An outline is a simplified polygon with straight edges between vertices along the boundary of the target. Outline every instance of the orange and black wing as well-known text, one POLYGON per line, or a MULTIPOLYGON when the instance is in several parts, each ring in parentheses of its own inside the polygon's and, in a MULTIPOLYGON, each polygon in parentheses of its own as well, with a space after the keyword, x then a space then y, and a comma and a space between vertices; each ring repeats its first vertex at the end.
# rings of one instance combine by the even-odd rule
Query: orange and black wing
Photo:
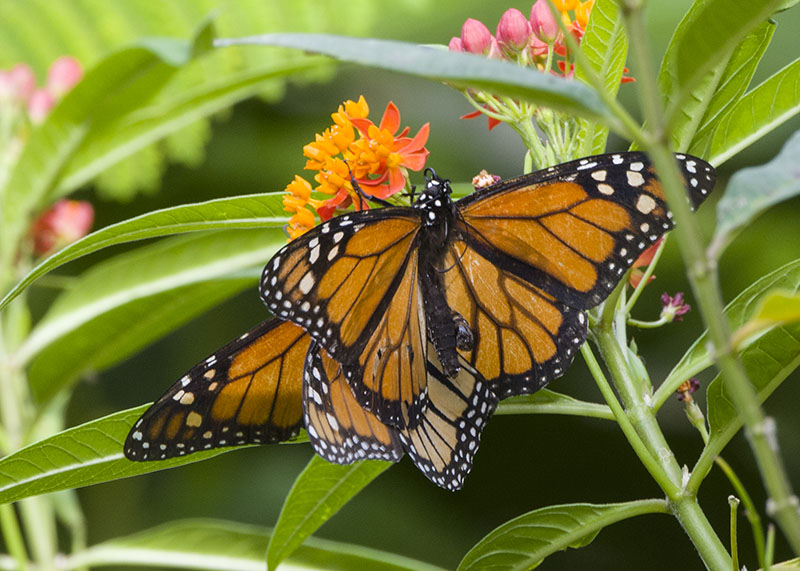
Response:
POLYGON ((462 368, 454 379, 448 378, 440 368, 432 348, 427 352, 431 357, 427 364, 429 395, 428 406, 416 427, 403 429, 381 423, 375 416, 359 407, 339 365, 322 348, 314 348, 309 353, 305 373, 305 389, 304 408, 308 433, 316 452, 329 461, 341 464, 348 464, 361 459, 399 460, 405 450, 422 473, 437 485, 452 490, 459 490, 471 468, 483 429, 496 407, 497 398, 479 373, 461 358, 462 368))
POLYGON ((401 427, 415 426, 425 406, 426 323, 419 287, 419 266, 418 237, 421 226, 420 213, 412 209, 386 208, 340 216, 321 225, 288 244, 274 256, 264 269, 260 288, 262 299, 276 315, 299 324, 341 364, 359 402, 383 422, 401 427))
POLYGON ((165 459, 202 450, 234 445, 274 443, 295 438, 303 424, 302 395, 302 371, 311 339, 301 328, 290 322, 272 319, 257 326, 195 366, 146 411, 133 427, 123 445, 126 458, 138 461, 165 459))
POLYGON ((376 459, 397 461, 403 456, 403 448, 395 428, 382 423, 377 417, 358 403, 347 381, 339 363, 331 358, 316 342, 307 355, 307 363, 303 372, 304 382, 303 406, 306 428, 312 445, 317 453, 327 461, 339 464, 348 464, 363 459, 376 459))
POLYGON ((448 306, 465 318, 473 335, 472 350, 460 352, 471 366, 480 371, 499 398, 534 392, 565 372, 586 337, 587 323, 584 312, 569 306, 515 274, 500 268, 462 240, 452 241, 443 263, 443 281, 448 306))
MULTIPOLYGON (((660 183, 644 153, 632 152, 601 155, 578 160, 499 183, 460 200, 457 205, 460 218, 459 231, 464 240, 483 257, 501 269, 514 274, 564 303, 577 309, 591 308, 605 299, 640 253, 673 226, 660 183)), ((680 154, 676 157, 694 207, 703 201, 714 187, 715 174, 712 166, 698 158, 680 154)))
POLYGON ((403 430, 399 434, 405 449, 416 466, 434 483, 452 491, 462 489, 467 474, 471 471, 473 459, 478 448, 483 429, 496 408, 497 397, 481 374, 460 357, 460 369, 455 377, 449 378, 443 371, 435 356, 435 352, 432 347, 429 351, 428 372, 429 403, 420 423, 416 428, 403 430))

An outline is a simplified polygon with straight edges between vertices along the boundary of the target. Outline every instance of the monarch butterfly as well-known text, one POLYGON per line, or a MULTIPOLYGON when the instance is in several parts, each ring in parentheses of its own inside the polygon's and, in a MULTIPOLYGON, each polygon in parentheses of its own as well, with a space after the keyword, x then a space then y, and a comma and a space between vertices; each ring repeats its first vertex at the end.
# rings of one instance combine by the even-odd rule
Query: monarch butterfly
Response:
MULTIPOLYGON (((638 254, 673 226, 658 179, 644 154, 635 152, 592 156, 491 185, 453 203, 449 183, 428 170, 427 185, 411 207, 388 207, 342 215, 318 226, 281 248, 265 267, 260 284, 261 299, 280 318, 298 323, 339 363, 359 403, 382 422, 403 429, 417 427, 428 406, 429 394, 424 368, 431 355, 428 339, 448 378, 459 373, 461 357, 480 373, 500 398, 534 392, 565 371, 587 334, 585 310, 599 304, 612 290, 638 254)), ((711 165, 695 157, 675 155, 695 206, 713 189, 715 174, 711 165)))
POLYGON ((483 428, 496 407, 497 399, 481 376, 465 362, 457 378, 452 380, 442 373, 435 359, 427 364, 428 384, 431 394, 430 405, 417 428, 402 430, 384 424, 357 403, 339 365, 296 324, 271 318, 222 348, 194 367, 151 406, 135 424, 124 445, 124 454, 133 461, 160 460, 208 449, 234 445, 275 443, 295 438, 304 425, 315 451, 328 461, 346 465, 362 459, 400 460, 405 450, 426 476, 440 486, 453 490, 460 489, 471 465, 483 428))
MULTIPOLYGON (((453 203, 448 182, 432 174, 412 207, 389 207, 343 215, 322 224, 286 245, 267 264, 261 277, 261 298, 279 318, 265 321, 194 367, 162 396, 132 428, 123 449, 131 460, 155 460, 223 446, 277 442, 294 438, 305 425, 316 452, 333 463, 348 463, 365 457, 398 461, 405 450, 425 475, 443 488, 460 489, 469 470, 482 430, 501 398, 534 392, 565 371, 587 334, 585 310, 603 301, 640 252, 673 226, 659 183, 644 154, 624 153, 589 157, 495 184, 453 203)), ((694 206, 703 201, 713 187, 715 175, 712 166, 690 155, 676 155, 694 206)))

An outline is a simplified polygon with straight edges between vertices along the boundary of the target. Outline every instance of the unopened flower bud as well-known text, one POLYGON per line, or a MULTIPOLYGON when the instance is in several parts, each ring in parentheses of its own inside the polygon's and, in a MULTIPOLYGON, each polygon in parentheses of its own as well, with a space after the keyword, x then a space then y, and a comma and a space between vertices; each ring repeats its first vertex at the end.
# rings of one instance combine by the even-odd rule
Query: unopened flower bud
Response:
POLYGON ((47 88, 54 97, 60 97, 71 89, 75 84, 79 82, 83 75, 83 71, 80 63, 74 57, 68 56, 62 56, 55 61, 50 67, 48 73, 47 88))
POLYGON ((487 54, 491 48, 492 36, 487 27, 481 22, 474 19, 468 18, 462 27, 462 31, 461 38, 463 43, 464 49, 468 52, 476 54, 487 54))
POLYGON ((497 41, 501 49, 506 53, 514 55, 526 47, 531 36, 531 24, 519 10, 512 8, 504 13, 499 22, 496 35, 497 41))
POLYGON ((537 0, 531 10, 530 20, 532 31, 539 39, 548 44, 555 42, 560 33, 558 25, 548 4, 547 0, 537 0))

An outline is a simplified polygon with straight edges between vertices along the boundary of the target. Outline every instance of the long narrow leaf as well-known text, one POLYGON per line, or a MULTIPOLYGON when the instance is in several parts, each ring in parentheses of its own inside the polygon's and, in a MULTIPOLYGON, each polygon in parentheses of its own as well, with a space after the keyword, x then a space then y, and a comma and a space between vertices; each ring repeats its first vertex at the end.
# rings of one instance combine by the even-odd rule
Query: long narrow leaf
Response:
POLYGON ((284 225, 288 215, 282 210, 280 193, 264 194, 225 198, 200 203, 177 206, 151 212, 98 230, 71 244, 43 261, 30 272, 0 301, 0 311, 38 278, 68 262, 110 246, 145 239, 189 232, 222 229, 274 228, 284 225))
POLYGON ((741 98, 749 86, 757 67, 770 43, 777 25, 772 21, 767 21, 750 33, 734 51, 723 72, 715 89, 702 118, 697 125, 697 131, 694 135, 689 148, 689 152, 697 156, 706 157, 711 139, 719 121, 741 98))
POLYGON ((607 405, 582 401, 566 395, 546 389, 542 389, 531 395, 523 395, 504 400, 498 406, 496 414, 558 414, 614 420, 614 416, 610 409, 607 405))
POLYGON ((532 569, 542 563, 546 557, 569 547, 578 548, 589 544, 603 528, 622 520, 649 513, 669 513, 665 500, 653 499, 614 504, 597 505, 591 504, 571 504, 542 508, 513 519, 494 530, 477 544, 467 553, 459 566, 459 571, 486 569, 494 571, 532 569))
POLYGON ((284 241, 283 232, 248 230, 176 238, 141 248, 98 265, 79 278, 71 289, 59 297, 15 355, 20 363, 32 360, 29 372, 31 386, 38 398, 47 398, 77 378, 81 373, 107 367, 190 319, 214 304, 251 284, 254 289, 262 265, 284 241), (238 274, 250 269, 247 275, 238 274))
POLYGON ((215 449, 169 460, 154 462, 131 462, 124 458, 122 449, 125 438, 131 427, 146 409, 148 405, 123 411, 80 425, 28 446, 0 460, 0 503, 8 503, 32 496, 62 490, 75 488, 169 468, 202 460, 218 455, 230 449, 215 449))
MULTIPOLYGON (((74 569, 83 565, 100 566, 146 566, 233 571, 264 571, 264 552, 271 533, 270 529, 220 520, 197 519, 175 521, 129 536, 107 541, 67 558, 63 569, 74 569)), ((399 571, 403 570, 442 571, 437 568, 420 561, 381 551, 332 541, 310 538, 305 545, 300 547, 286 563, 286 568, 303 569, 373 569, 377 571, 399 571)))
POLYGON ((226 76, 216 81, 207 81, 187 91, 179 97, 173 97, 164 102, 160 101, 132 113, 117 124, 104 129, 90 132, 66 165, 55 182, 53 196, 62 196, 84 185, 104 169, 173 132, 256 94, 266 80, 285 77, 317 68, 323 64, 322 59, 309 59, 305 61, 288 64, 269 65, 264 69, 247 70, 240 74, 226 76))
POLYGON ((748 93, 721 118, 715 129, 706 159, 718 166, 763 137, 768 133, 787 121, 800 112, 800 57, 748 93))
POLYGON ((285 502, 268 547, 267 560, 269 569, 274 569, 299 546, 356 494, 392 464, 388 462, 375 460, 361 461, 351 465, 342 465, 332 464, 315 455, 295 483, 285 502))
POLYGON ((331 56, 341 60, 446 82, 458 88, 473 87, 500 94, 532 101, 563 111, 592 118, 608 123, 614 120, 598 96, 590 89, 584 85, 505 62, 402 42, 372 39, 365 39, 319 34, 268 34, 246 38, 215 40, 215 46, 254 45, 289 47, 331 56))
POLYGON ((753 0, 746 2, 731 3, 727 0, 702 0, 696 3, 697 8, 682 29, 680 40, 675 46, 677 50, 676 56, 672 61, 672 72, 676 80, 677 93, 681 94, 677 99, 676 105, 681 107, 684 99, 707 75, 718 64, 727 60, 735 49, 750 32, 767 20, 779 6, 782 0, 753 0))

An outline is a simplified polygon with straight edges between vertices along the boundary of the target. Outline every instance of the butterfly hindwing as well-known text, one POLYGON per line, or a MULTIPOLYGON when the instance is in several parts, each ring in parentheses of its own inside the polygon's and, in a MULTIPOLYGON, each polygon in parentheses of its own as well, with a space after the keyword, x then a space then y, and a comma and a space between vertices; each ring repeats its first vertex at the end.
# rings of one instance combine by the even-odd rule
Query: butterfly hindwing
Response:
POLYGON ((222 348, 190 370, 147 410, 131 430, 124 445, 124 452, 127 458, 138 461, 164 459, 202 450, 234 445, 274 443, 295 438, 303 424, 302 397, 302 370, 310 339, 301 328, 290 322, 273 319, 264 322, 222 348))
MULTIPOLYGON (((575 309, 587 309, 600 303, 610 292, 641 252, 673 226, 661 185, 644 153, 620 153, 589 157, 498 183, 464 198, 457 203, 460 216, 460 234, 472 247, 492 263, 518 276, 575 309)), ((694 206, 703 201, 714 186, 714 169, 705 161, 686 155, 675 155, 694 206)))
POLYGON ((304 373, 304 392, 303 405, 305 421, 309 438, 316 452, 331 463, 348 464, 363 459, 376 459, 397 461, 403 456, 403 449, 396 430, 380 421, 375 415, 361 406, 356 399, 338 362, 334 360, 314 342, 308 353, 304 373))
POLYGON ((400 438, 413 463, 435 484, 453 491, 461 489, 466 476, 471 470, 474 456, 478 448, 483 429, 496 408, 497 398, 481 374, 460 357, 461 367, 454 379, 445 375, 435 355, 435 351, 431 348, 428 353, 432 356, 428 362, 428 376, 429 404, 417 428, 400 431, 400 438))
POLYGON ((320 348, 316 347, 309 351, 304 377, 306 382, 304 405, 307 429, 315 451, 328 461, 346 465, 361 459, 377 459, 398 461, 406 451, 414 463, 430 480, 442 487, 452 490, 460 489, 471 468, 483 429, 496 407, 497 398, 479 373, 462 359, 462 368, 453 380, 444 374, 432 348, 428 350, 427 370, 429 393, 428 405, 416 427, 401 429, 381 423, 378 418, 358 405, 339 364, 320 348))

